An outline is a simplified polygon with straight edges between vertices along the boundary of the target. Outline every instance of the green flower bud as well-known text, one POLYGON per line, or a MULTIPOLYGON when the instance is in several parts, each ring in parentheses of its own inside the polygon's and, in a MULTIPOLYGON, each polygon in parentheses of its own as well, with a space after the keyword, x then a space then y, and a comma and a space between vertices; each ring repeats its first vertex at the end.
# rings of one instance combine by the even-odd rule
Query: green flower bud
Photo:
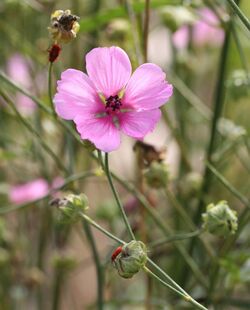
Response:
POLYGON ((250 79, 250 74, 246 73, 246 71, 244 70, 235 70, 231 75, 228 80, 227 79, 226 85, 230 93, 230 97, 234 98, 232 99, 238 100, 242 98, 247 97, 249 93, 250 79))
POLYGON ((75 258, 73 257, 64 255, 62 256, 58 254, 57 254, 53 257, 52 262, 52 266, 53 264, 54 268, 60 272, 65 272, 73 270, 77 265, 77 262, 75 258))
POLYGON ((115 251, 112 256, 112 261, 114 266, 117 270, 120 276, 124 278, 131 278, 137 273, 145 266, 147 259, 147 250, 145 245, 143 242, 134 240, 130 242, 121 247, 118 247, 115 251))
POLYGON ((202 216, 203 224, 203 228, 209 231, 209 232, 218 236, 227 236, 235 233, 238 227, 238 220, 236 211, 232 210, 228 205, 229 204, 225 201, 220 201, 215 205, 212 203, 207 206, 206 213, 203 213, 202 216))
POLYGON ((62 199, 58 199, 58 200, 52 202, 52 204, 57 205, 62 212, 62 221, 69 222, 71 223, 76 222, 80 219, 81 219, 81 213, 84 213, 88 208, 88 200, 86 195, 82 194, 78 195, 71 194, 62 199))
POLYGON ((188 9, 182 6, 165 6, 160 11, 163 23, 172 31, 174 32, 180 27, 185 24, 186 24, 190 25, 194 23, 196 19, 193 13, 188 9))
POLYGON ((110 22, 107 28, 107 34, 110 40, 120 40, 122 41, 127 38, 126 37, 128 34, 130 30, 130 26, 129 22, 126 19, 118 18, 110 22))
POLYGON ((181 180, 180 183, 180 188, 181 194, 185 197, 195 197, 200 189, 202 182, 202 176, 200 173, 192 171, 184 176, 181 180))
POLYGON ((157 189, 166 187, 168 180, 169 174, 167 165, 161 162, 157 162, 155 161, 151 163, 151 164, 144 172, 144 176, 148 185, 153 188, 155 188, 157 189))
POLYGON ((1 247, 0 248, 0 268, 2 267, 6 268, 6 266, 9 262, 10 260, 10 256, 9 252, 5 249, 1 247))
POLYGON ((237 126, 234 122, 230 120, 225 118, 221 118, 219 121, 218 126, 218 128, 221 134, 231 140, 236 140, 241 137, 247 134, 246 129, 240 126, 237 126))

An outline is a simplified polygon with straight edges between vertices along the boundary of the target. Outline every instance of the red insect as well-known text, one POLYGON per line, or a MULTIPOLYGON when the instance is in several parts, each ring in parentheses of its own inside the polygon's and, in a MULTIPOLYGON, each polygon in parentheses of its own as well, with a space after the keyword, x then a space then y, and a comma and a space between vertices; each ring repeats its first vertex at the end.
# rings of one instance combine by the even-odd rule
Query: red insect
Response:
POLYGON ((58 45, 57 44, 53 44, 51 48, 48 50, 49 54, 49 61, 52 63, 57 59, 61 51, 61 47, 58 45))
POLYGON ((119 246, 119 248, 118 246, 112 254, 111 259, 113 263, 114 261, 119 254, 120 254, 122 250, 122 246, 119 246))

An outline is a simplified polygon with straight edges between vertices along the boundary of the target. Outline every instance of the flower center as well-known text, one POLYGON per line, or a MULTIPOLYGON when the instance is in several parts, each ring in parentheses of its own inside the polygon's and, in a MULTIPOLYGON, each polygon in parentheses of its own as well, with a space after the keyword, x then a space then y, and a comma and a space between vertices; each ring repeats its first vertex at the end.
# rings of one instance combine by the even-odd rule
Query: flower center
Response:
POLYGON ((113 114, 118 111, 120 110, 121 106, 122 105, 121 100, 118 95, 114 95, 116 96, 111 96, 106 99, 105 98, 106 107, 105 107, 107 114, 113 114))

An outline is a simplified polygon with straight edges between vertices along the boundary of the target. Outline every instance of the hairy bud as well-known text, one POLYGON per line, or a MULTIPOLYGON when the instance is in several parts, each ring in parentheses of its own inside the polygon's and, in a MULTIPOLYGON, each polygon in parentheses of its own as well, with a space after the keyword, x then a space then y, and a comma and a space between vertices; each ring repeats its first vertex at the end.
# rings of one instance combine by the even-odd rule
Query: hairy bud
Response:
POLYGON ((232 210, 228 205, 229 204, 225 201, 220 201, 215 205, 212 203, 207 206, 206 213, 202 213, 203 224, 203 228, 209 231, 209 232, 218 236, 227 236, 235 233, 238 227, 238 222, 237 215, 236 211, 232 210))
POLYGON ((57 199, 55 200, 50 204, 58 206, 59 208, 62 212, 62 221, 69 222, 71 223, 76 222, 80 219, 81 219, 81 213, 85 212, 88 208, 88 201, 87 196, 83 194, 77 195, 69 194, 71 195, 69 195, 62 199, 57 199))
POLYGON ((143 242, 134 240, 124 245, 119 247, 113 252, 112 257, 112 261, 114 266, 117 270, 120 276, 124 278, 131 278, 143 268, 146 263, 147 259, 147 252, 145 244, 143 242))
POLYGON ((166 187, 168 180, 169 174, 167 165, 161 162, 157 162, 155 161, 151 163, 151 164, 144 172, 144 176, 148 185, 153 188, 155 188, 157 189, 166 187))

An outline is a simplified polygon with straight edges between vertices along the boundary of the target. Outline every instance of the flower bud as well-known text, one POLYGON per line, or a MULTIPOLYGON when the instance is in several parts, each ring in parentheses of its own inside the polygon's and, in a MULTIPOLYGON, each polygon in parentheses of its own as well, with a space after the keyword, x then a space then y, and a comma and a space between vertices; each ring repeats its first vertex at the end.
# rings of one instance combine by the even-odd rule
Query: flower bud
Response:
POLYGON ((58 57, 61 51, 61 49, 59 45, 55 44, 53 44, 51 48, 48 50, 49 54, 49 62, 53 63, 58 57))
POLYGON ((57 270, 60 272, 66 272, 70 271, 76 267, 77 266, 77 262, 75 258, 71 256, 67 255, 63 255, 55 254, 52 260, 52 264, 56 270, 57 270))
POLYGON ((107 34, 110 40, 119 40, 124 41, 122 40, 126 39, 126 35, 128 34, 130 30, 130 26, 129 22, 126 19, 118 18, 110 22, 107 28, 107 34))
POLYGON ((6 266, 9 262, 10 260, 10 256, 9 252, 5 249, 1 247, 0 248, 0 269, 2 268, 6 268, 6 266))
POLYGON ((246 130, 242 127, 237 125, 232 121, 228 119, 224 118, 221 118, 218 123, 218 128, 221 134, 231 140, 236 140, 241 137, 247 134, 246 130))
POLYGON ((148 185, 153 188, 155 188, 157 189, 166 187, 168 180, 168 178, 169 174, 167 165, 161 162, 157 162, 155 161, 151 163, 151 164, 144 172, 144 176, 148 185))
POLYGON ((178 29, 183 25, 186 24, 190 24, 190 25, 194 23, 196 19, 195 17, 190 10, 182 6, 166 6, 161 9, 161 15, 163 23, 172 31, 174 32, 178 29))
POLYGON ((209 232, 218 236, 227 236, 235 233, 238 227, 238 224, 237 213, 229 207, 227 202, 225 201, 220 201, 215 205, 212 203, 208 205, 206 209, 206 213, 203 213, 202 216, 203 224, 203 228, 209 231, 209 232))
POLYGON ((181 180, 179 186, 181 193, 184 197, 195 197, 200 189, 202 182, 202 176, 200 173, 193 171, 185 175, 181 180))
POLYGON ((250 74, 249 74, 244 70, 234 70, 229 79, 227 80, 226 85, 230 93, 230 97, 234 98, 232 99, 238 100, 242 98, 247 97, 249 93, 250 79, 250 74))
POLYGON ((80 219, 81 219, 81 213, 85 212, 88 208, 88 201, 87 196, 83 194, 77 195, 69 194, 71 195, 69 195, 62 199, 58 199, 54 200, 51 204, 53 205, 57 205, 62 212, 62 221, 69 222, 71 223, 76 222, 80 219))
POLYGON ((79 17, 72 15, 70 10, 56 10, 51 16, 51 25, 48 29, 54 42, 58 44, 63 43, 67 43, 74 39, 76 37, 77 33, 79 30, 80 26, 77 20, 79 20, 79 17))
POLYGON ((124 245, 119 247, 113 252, 112 257, 112 261, 114 266, 117 270, 120 276, 124 278, 131 278, 137 273, 145 266, 147 259, 147 252, 145 244, 143 242, 134 240, 124 245))

